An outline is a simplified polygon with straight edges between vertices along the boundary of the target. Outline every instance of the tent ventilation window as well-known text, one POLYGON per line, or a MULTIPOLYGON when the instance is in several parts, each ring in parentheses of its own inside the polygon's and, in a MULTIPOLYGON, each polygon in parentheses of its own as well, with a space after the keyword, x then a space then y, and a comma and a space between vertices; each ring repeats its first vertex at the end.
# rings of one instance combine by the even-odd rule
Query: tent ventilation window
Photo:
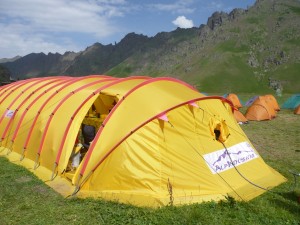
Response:
POLYGON ((218 140, 219 140, 221 132, 219 131, 221 130, 215 129, 214 128, 215 139, 218 140))
POLYGON ((228 127, 224 119, 213 117, 210 119, 209 126, 211 134, 214 138, 214 139, 219 141, 221 142, 225 142, 228 138, 230 134, 229 131, 228 127))

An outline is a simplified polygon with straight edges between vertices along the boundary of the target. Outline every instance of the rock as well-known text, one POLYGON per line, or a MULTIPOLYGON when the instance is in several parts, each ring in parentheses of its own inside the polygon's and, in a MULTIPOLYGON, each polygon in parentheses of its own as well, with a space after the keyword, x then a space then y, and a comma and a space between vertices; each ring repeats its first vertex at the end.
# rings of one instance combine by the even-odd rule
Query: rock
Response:
POLYGON ((233 9, 229 14, 229 18, 230 20, 234 20, 238 18, 238 17, 246 12, 244 9, 236 8, 237 9, 233 9))
POLYGON ((210 29, 207 25, 205 25, 201 24, 199 28, 199 37, 202 39, 206 39, 208 36, 211 30, 210 29))
POLYGON ((229 15, 227 13, 223 12, 217 12, 213 13, 211 17, 208 18, 207 25, 211 30, 213 30, 217 27, 221 26, 224 22, 229 20, 229 15))

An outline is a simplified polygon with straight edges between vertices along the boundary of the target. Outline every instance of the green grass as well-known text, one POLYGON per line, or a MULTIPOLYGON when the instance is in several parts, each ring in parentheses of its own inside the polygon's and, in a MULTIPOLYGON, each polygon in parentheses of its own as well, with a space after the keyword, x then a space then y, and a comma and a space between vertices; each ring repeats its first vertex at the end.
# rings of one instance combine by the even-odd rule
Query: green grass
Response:
POLYGON ((260 24, 261 18, 255 17, 249 17, 245 20, 249 23, 252 24, 260 24))
POLYGON ((289 7, 291 11, 295 13, 296 14, 300 15, 300 7, 291 6, 287 5, 287 7, 289 7))
POLYGON ((124 64, 123 63, 119 64, 120 65, 114 67, 105 74, 110 75, 112 75, 116 77, 125 77, 129 75, 131 72, 132 74, 132 68, 128 64, 124 64))
POLYGON ((285 65, 280 65, 276 70, 268 72, 266 77, 272 77, 273 79, 277 79, 282 81, 283 83, 283 91, 289 93, 293 93, 297 92, 297 94, 300 90, 300 82, 299 75, 300 67, 300 63, 293 63, 295 64, 285 65), (287 75, 288 73, 288 77, 287 75))
MULTIPOLYGON (((100 200, 69 198, 65 199, 58 194, 24 168, 10 163, 5 157, 0 157, 0 225, 7 225, 35 225, 45 224, 50 225, 79 224, 122 224, 139 225, 148 224, 167 225, 176 224, 221 225, 225 224, 266 225, 272 224, 277 225, 285 224, 290 225, 299 225, 300 217, 300 204, 296 202, 300 192, 300 180, 298 184, 298 188, 294 191, 290 191, 293 183, 292 175, 287 170, 292 169, 300 171, 300 152, 295 150, 300 150, 300 115, 295 115, 289 110, 283 110, 278 113, 278 117, 272 121, 252 122, 242 127, 263 158, 268 164, 288 178, 288 182, 248 202, 237 202, 231 199, 227 201, 213 202, 176 207, 163 207, 158 209, 142 208, 100 200)), ((249 95, 239 97, 247 99, 249 95)))
POLYGON ((249 47, 245 45, 237 46, 239 45, 237 45, 235 40, 227 40, 229 41, 225 41, 219 44, 218 45, 216 48, 217 51, 222 52, 232 52, 236 53, 247 52, 249 51, 249 47))
POLYGON ((199 83, 200 90, 203 92, 219 92, 223 91, 224 93, 228 92, 241 93, 250 93, 254 92, 259 93, 265 92, 268 88, 267 87, 267 82, 263 83, 258 82, 253 72, 253 69, 246 63, 247 57, 241 54, 235 54, 225 53, 228 55, 222 55, 221 60, 212 61, 201 68, 208 76, 203 78, 199 83), (221 61, 225 59, 227 61, 221 61), (211 68, 211 71, 208 69, 211 68))
POLYGON ((294 38, 286 41, 288 42, 288 43, 293 45, 300 46, 300 38, 294 38))
POLYGON ((230 32, 235 33, 240 33, 241 31, 240 27, 235 27, 231 29, 229 29, 230 32))
POLYGON ((263 32, 265 32, 261 29, 257 30, 258 29, 254 30, 247 35, 247 39, 249 40, 250 44, 265 43, 266 40, 264 36, 263 37, 263 32))

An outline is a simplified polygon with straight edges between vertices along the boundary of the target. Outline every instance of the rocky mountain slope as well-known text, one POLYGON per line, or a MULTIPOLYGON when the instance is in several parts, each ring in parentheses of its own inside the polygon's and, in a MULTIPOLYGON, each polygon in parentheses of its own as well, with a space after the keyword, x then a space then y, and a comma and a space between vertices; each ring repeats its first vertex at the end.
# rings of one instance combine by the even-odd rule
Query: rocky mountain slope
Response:
POLYGON ((57 54, 30 54, 14 61, 3 63, 11 72, 13 76, 21 79, 38 76, 61 75, 63 74, 77 76, 92 74, 107 74, 120 77, 134 75, 167 76, 177 77, 197 87, 202 92, 265 92, 271 89, 280 89, 286 92, 299 92, 300 88, 299 72, 300 68, 300 0, 257 0, 255 4, 247 9, 234 9, 231 13, 216 12, 209 18, 206 25, 202 25, 198 28, 184 29, 177 29, 171 32, 162 32, 151 38, 133 33, 128 34, 118 43, 114 45, 104 45, 97 43, 78 53, 68 52, 63 55, 57 54))
POLYGON ((270 86, 273 90, 279 88, 286 92, 300 92, 300 81, 299 77, 300 65, 300 31, 299 27, 300 21, 300 1, 260 0, 247 10, 237 9, 228 14, 221 12, 214 13, 208 20, 207 25, 200 26, 198 35, 170 48, 161 48, 145 55, 137 55, 125 61, 110 71, 111 74, 122 74, 122 70, 128 71, 132 74, 169 75, 177 77, 197 86, 201 90, 209 92, 252 92, 267 91, 270 86))
POLYGON ((8 70, 9 69, 7 69, 4 67, 0 65, 0 84, 5 83, 10 81, 10 74, 8 70))

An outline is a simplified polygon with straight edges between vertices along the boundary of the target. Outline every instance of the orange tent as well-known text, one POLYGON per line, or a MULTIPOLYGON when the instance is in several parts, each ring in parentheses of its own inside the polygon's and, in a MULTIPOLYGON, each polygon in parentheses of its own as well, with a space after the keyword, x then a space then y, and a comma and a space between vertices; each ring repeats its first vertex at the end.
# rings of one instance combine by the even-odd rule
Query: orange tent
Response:
POLYGON ((237 95, 233 93, 231 93, 227 95, 226 99, 230 100, 233 104, 235 108, 241 108, 242 106, 242 105, 237 95))
POLYGON ((295 108, 294 113, 295 114, 296 114, 300 115, 300 104, 295 108))
POLYGON ((249 108, 248 108, 246 113, 245 116, 248 120, 254 120, 258 121, 265 120, 270 120, 276 117, 276 111, 266 102, 265 97, 261 96, 259 96, 249 108))
POLYGON ((248 119, 237 109, 235 109, 234 112, 234 116, 237 121, 238 122, 247 123, 248 121, 248 119))
POLYGON ((270 95, 266 95, 264 96, 267 103, 272 106, 275 111, 280 111, 280 108, 276 99, 273 95, 269 94, 270 95))

